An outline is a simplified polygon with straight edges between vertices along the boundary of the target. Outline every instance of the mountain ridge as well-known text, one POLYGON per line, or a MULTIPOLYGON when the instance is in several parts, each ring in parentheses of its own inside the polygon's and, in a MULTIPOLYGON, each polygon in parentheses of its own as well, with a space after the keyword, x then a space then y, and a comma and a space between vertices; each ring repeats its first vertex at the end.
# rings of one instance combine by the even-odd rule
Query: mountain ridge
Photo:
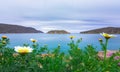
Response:
POLYGON ((105 32, 105 33, 114 34, 120 34, 120 27, 103 27, 105 28, 101 28, 90 30, 81 32, 79 33, 86 34, 95 34, 105 32))
POLYGON ((43 32, 35 29, 31 27, 27 27, 19 25, 14 25, 10 24, 0 23, 0 33, 43 33, 43 32))
POLYGON ((51 34, 69 34, 71 33, 64 30, 51 30, 46 33, 51 34))

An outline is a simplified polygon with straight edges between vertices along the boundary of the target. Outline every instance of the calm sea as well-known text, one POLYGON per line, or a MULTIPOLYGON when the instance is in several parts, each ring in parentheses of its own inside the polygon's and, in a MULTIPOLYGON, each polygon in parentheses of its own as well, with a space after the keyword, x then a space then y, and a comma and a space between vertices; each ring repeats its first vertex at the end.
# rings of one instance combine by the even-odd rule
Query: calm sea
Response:
MULTIPOLYGON (((69 36, 73 35, 77 38, 74 39, 75 41, 80 38, 81 38, 83 39, 81 43, 79 45, 80 48, 83 49, 84 49, 85 46, 89 44, 92 44, 97 50, 101 50, 101 47, 98 40, 99 38, 103 38, 104 39, 100 34, 49 34, 33 33, 28 33, 24 34, 0 34, 0 36, 4 35, 8 36, 9 40, 10 38, 10 42, 9 46, 13 48, 15 47, 13 46, 22 46, 24 43, 31 44, 33 43, 30 41, 30 38, 33 38, 37 40, 40 46, 43 46, 47 44, 49 49, 51 49, 51 50, 57 47, 59 43, 61 46, 61 51, 66 51, 70 48, 69 47, 67 44, 71 41, 70 40, 69 36)), ((108 49, 111 50, 115 50, 120 48, 120 35, 118 34, 116 38, 112 38, 109 40, 108 49)))

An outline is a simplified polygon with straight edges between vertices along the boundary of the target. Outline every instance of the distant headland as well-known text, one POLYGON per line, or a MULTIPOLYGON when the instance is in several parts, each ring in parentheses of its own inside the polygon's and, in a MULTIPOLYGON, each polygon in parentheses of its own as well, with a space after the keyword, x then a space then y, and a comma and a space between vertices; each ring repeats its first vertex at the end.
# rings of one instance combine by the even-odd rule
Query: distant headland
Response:
POLYGON ((49 34, 69 34, 71 33, 64 30, 52 30, 47 32, 49 34))
POLYGON ((26 27, 17 25, 6 24, 0 23, 0 33, 43 33, 43 32, 30 27, 26 27))
POLYGON ((106 28, 101 28, 92 30, 80 32, 80 33, 85 34, 95 34, 105 32, 105 33, 114 34, 120 34, 120 27, 104 27, 106 28))

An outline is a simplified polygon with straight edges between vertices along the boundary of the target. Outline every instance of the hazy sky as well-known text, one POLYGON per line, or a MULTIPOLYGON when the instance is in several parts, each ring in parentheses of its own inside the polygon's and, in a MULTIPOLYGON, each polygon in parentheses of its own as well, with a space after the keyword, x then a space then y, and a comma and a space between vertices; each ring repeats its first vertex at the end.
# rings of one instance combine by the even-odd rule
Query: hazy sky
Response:
POLYGON ((62 30, 66 30, 73 33, 78 33, 81 31, 82 31, 99 28, 104 27, 112 26, 116 27, 120 27, 120 0, 1 0, 0 3, 0 23, 5 23, 21 25, 29 27, 33 27, 44 32, 46 32, 50 30, 55 30, 57 29, 62 30))

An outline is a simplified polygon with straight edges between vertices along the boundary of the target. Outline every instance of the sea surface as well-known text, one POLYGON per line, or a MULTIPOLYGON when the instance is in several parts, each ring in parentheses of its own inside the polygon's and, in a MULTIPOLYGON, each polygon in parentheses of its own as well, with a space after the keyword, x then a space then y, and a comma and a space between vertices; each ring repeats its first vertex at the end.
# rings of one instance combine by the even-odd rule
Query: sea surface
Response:
MULTIPOLYGON (((85 49, 85 47, 89 44, 93 45, 98 51, 101 50, 101 47, 99 42, 98 39, 101 38, 104 40, 106 40, 99 34, 50 34, 34 33, 25 33, 21 34, 22 33, 18 34, 0 34, 0 37, 3 35, 9 36, 8 37, 10 40, 10 44, 8 45, 12 48, 14 48, 14 46, 22 46, 24 44, 30 44, 31 46, 32 42, 29 40, 32 38, 36 39, 40 46, 48 45, 48 48, 51 50, 57 47, 59 43, 61 47, 61 51, 65 52, 68 51, 69 48, 68 43, 71 41, 69 37, 70 36, 72 35, 75 36, 74 40, 76 41, 77 39, 82 38, 82 41, 79 45, 79 46, 81 49, 85 49)), ((120 34, 115 35, 117 36, 116 38, 112 38, 109 40, 108 49, 109 50, 118 50, 120 47, 120 34)))

